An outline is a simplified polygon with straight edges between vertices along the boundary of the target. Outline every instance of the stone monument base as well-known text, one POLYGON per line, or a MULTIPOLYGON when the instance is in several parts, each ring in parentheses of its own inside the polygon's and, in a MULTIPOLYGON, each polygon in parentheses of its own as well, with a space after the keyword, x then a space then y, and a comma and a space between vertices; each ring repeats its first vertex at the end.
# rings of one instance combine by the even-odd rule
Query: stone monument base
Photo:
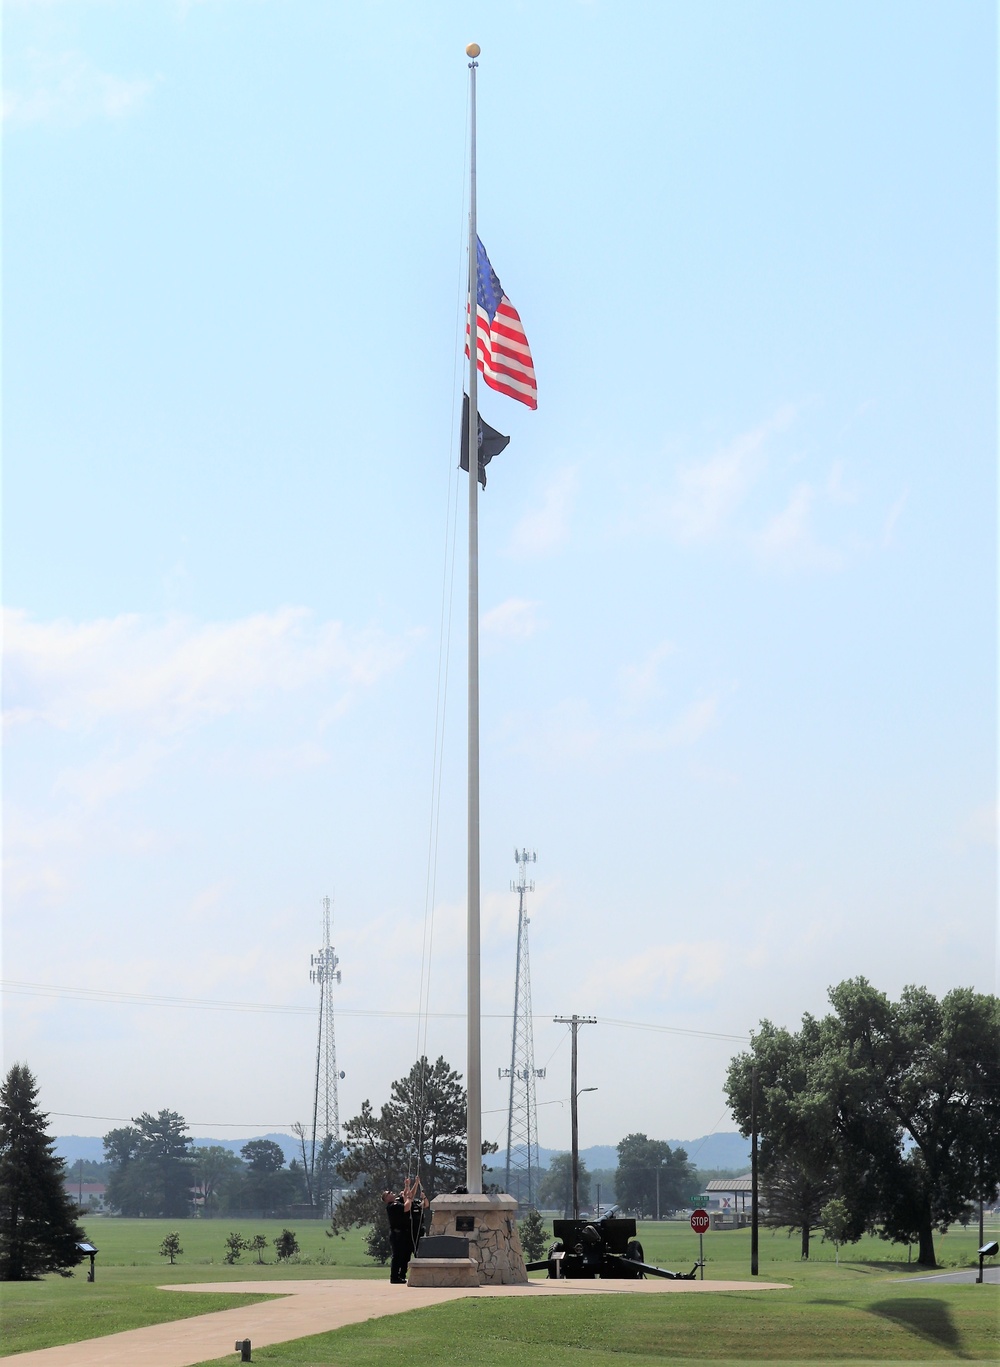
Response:
POLYGON ((468 1194, 437 1195, 431 1203, 431 1221, 429 1234, 457 1236, 469 1240, 468 1258, 444 1259, 414 1257, 409 1264, 409 1284, 431 1286, 526 1284, 528 1280, 517 1225, 517 1200, 510 1195, 468 1194), (455 1282, 455 1275, 468 1275, 468 1271, 460 1272, 457 1265, 472 1264, 474 1280, 455 1282))
POLYGON ((478 1287, 480 1283, 477 1272, 477 1263, 471 1258, 430 1258, 412 1257, 408 1266, 407 1285, 417 1287, 478 1287))

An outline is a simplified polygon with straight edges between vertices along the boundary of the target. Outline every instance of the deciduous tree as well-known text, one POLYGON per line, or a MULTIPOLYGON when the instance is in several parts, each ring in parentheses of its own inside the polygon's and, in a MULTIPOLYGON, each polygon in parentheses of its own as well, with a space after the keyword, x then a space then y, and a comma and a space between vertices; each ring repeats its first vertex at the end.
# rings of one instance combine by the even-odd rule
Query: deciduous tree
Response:
MULTIPOLYGON (((572 1188, 572 1156, 569 1152, 553 1155, 547 1170, 542 1174, 538 1189, 538 1201, 540 1206, 546 1209, 562 1210, 565 1218, 571 1218, 573 1211, 572 1188)), ((581 1207, 589 1205, 591 1193, 591 1175, 581 1159, 578 1169, 578 1196, 581 1207)))
POLYGON ((934 1233, 960 1218, 968 1202, 992 1193, 1000 1180, 1000 998, 957 988, 938 1000, 923 987, 907 987, 895 1003, 861 977, 841 983, 829 992, 833 1013, 820 1021, 805 1016, 802 1031, 794 1037, 765 1022, 753 1037, 752 1051, 732 1061, 726 1086, 740 1131, 749 1135, 753 1072, 756 1066, 762 1164, 767 1172, 788 1161, 815 1181, 821 1176, 831 1184, 826 1198, 842 1197, 850 1218, 839 1227, 846 1240, 869 1228, 894 1241, 919 1244, 918 1262, 935 1267, 934 1233))
POLYGON ((641 1217, 662 1216, 689 1205, 698 1186, 698 1179, 684 1149, 672 1150, 665 1141, 651 1140, 644 1133, 629 1134, 617 1144, 618 1166, 615 1176, 616 1201, 625 1210, 634 1211, 641 1217))
POLYGON ((830 1028, 806 1015, 800 1032, 795 1035, 764 1020, 752 1035, 753 1049, 731 1062, 727 1079, 727 1094, 731 1108, 744 1133, 750 1134, 755 1086, 758 1130, 760 1135, 760 1179, 766 1223, 801 1232, 801 1257, 809 1258, 811 1232, 818 1226, 820 1208, 838 1191, 838 1145, 836 1099, 830 1089, 825 1063, 831 1043, 830 1028))
POLYGON ((245 1205, 265 1213, 288 1204, 294 1197, 294 1189, 297 1185, 296 1179, 284 1166, 284 1153, 280 1145, 271 1140, 256 1139, 250 1141, 241 1148, 241 1155, 247 1164, 244 1180, 244 1191, 245 1205))
POLYGON ((193 1157, 194 1183, 201 1193, 205 1210, 211 1212, 229 1208, 230 1202, 229 1198, 237 1192, 245 1170, 244 1164, 235 1153, 221 1145, 211 1145, 194 1149, 193 1157))
POLYGON ((280 1145, 273 1141, 265 1139, 254 1139, 243 1145, 239 1153, 251 1171, 263 1174, 274 1174, 284 1167, 284 1153, 280 1145))

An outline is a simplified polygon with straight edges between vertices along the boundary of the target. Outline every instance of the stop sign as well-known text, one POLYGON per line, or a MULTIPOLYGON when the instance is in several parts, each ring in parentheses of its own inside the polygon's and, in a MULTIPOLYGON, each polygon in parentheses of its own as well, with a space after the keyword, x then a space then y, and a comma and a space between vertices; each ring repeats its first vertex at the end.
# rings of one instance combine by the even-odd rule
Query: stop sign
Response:
POLYGON ((693 1212, 690 1219, 692 1230, 700 1235, 708 1231, 710 1224, 710 1218, 708 1212, 703 1209, 698 1209, 693 1212))

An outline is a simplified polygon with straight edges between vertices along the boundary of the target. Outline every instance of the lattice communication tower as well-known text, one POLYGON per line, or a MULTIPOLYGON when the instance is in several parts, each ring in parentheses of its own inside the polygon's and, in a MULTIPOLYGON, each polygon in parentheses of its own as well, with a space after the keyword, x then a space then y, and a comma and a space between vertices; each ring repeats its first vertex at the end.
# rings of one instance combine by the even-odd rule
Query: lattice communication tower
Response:
POLYGON ((329 1190, 332 1179, 332 1164, 339 1152, 340 1136, 337 1059, 336 1054, 333 985, 341 982, 340 962, 331 942, 331 898, 323 897, 323 943, 318 953, 310 956, 310 980, 319 985, 320 995, 312 1131, 311 1172, 316 1202, 325 1209, 329 1200, 329 1190), (320 1154, 320 1168, 317 1173, 317 1146, 320 1154))
POLYGON ((540 1176, 537 1133, 536 1079, 545 1077, 545 1069, 535 1069, 534 1060, 528 933, 529 919, 526 908, 526 893, 534 891, 534 883, 527 880, 527 864, 536 862, 535 851, 514 850, 519 876, 510 886, 519 896, 518 933, 511 1058, 510 1068, 497 1070, 499 1077, 510 1079, 505 1186, 507 1193, 516 1197, 520 1207, 535 1206, 540 1176))

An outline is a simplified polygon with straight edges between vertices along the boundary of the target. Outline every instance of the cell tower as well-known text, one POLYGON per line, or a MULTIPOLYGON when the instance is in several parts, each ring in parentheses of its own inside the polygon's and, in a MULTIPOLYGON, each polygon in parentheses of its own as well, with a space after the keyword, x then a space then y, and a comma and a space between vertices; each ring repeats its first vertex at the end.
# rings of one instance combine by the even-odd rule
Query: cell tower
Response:
POLYGON ((534 883, 527 880, 526 866, 536 861, 535 851, 515 850, 515 858, 519 871, 517 881, 511 883, 511 889, 519 894, 518 934, 511 1059, 510 1068, 498 1070, 498 1076, 510 1079, 505 1186, 507 1193, 516 1197, 520 1206, 535 1206, 540 1175, 537 1137, 536 1078, 545 1077, 545 1069, 535 1069, 534 1062, 528 935, 529 918, 526 911, 526 893, 534 891, 534 883))
POLYGON ((338 1087, 333 995, 333 985, 341 982, 338 958, 331 942, 331 898, 323 897, 323 943, 318 953, 310 956, 310 980, 320 987, 319 1012, 310 1169, 311 1183, 315 1202, 327 1211, 333 1166, 336 1161, 340 1143, 338 1087), (317 1171, 317 1139, 319 1143, 320 1164, 317 1171))

